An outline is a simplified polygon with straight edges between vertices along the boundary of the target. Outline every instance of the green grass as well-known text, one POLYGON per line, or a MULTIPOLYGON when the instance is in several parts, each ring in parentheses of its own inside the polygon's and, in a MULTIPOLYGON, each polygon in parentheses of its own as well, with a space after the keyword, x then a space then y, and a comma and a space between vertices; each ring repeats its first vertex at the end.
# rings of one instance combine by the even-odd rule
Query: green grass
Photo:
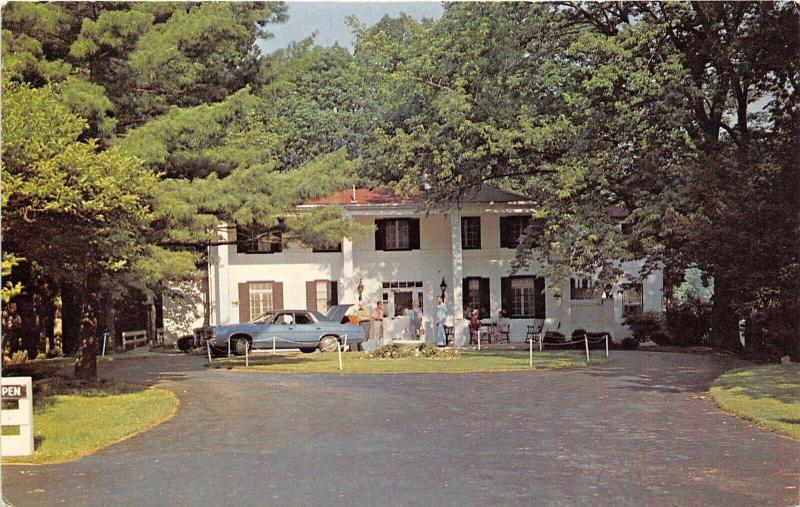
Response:
MULTIPOLYGON (((446 359, 414 358, 390 359, 376 359, 366 357, 364 353, 343 353, 343 372, 348 373, 416 373, 439 372, 476 372, 530 370, 528 352, 502 351, 504 352, 463 352, 458 357, 446 359)), ((282 372, 339 373, 337 353, 314 353, 312 354, 262 355, 251 357, 249 369, 244 367, 244 358, 239 357, 219 360, 219 364, 223 367, 244 370, 282 372)), ((585 358, 582 352, 574 351, 534 352, 534 369, 582 367, 586 365, 585 358)), ((608 360, 603 356, 592 355, 592 364, 608 360)))
POLYGON ((102 388, 95 389, 72 389, 64 393, 47 396, 34 411, 34 429, 36 449, 32 456, 2 458, 4 463, 31 463, 40 464, 59 463, 77 459, 130 436, 148 429, 169 418, 175 413, 178 403, 177 397, 169 391, 153 388, 123 391, 113 388, 102 388))
POLYGON ((789 365, 773 365, 744 368, 730 371, 717 378, 710 389, 712 397, 723 410, 752 421, 763 427, 800 440, 800 364, 789 365))

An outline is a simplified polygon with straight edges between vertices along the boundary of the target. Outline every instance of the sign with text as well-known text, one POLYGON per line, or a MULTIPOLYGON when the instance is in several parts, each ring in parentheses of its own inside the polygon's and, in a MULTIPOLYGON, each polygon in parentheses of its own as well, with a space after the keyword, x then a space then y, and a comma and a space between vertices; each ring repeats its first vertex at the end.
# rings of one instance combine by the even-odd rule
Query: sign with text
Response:
POLYGON ((10 434, 0 436, 0 455, 5 456, 21 456, 33 454, 34 450, 32 411, 33 406, 32 399, 32 377, 3 377, 0 383, 0 392, 3 406, 0 410, 0 426, 4 427, 10 427, 18 429, 18 431, 9 431, 10 434))

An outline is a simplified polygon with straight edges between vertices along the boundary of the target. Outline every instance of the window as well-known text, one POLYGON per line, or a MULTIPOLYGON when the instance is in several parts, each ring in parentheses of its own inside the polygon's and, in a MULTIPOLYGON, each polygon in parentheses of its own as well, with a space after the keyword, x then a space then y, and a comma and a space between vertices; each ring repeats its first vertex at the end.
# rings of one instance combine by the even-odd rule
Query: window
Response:
POLYGON ((479 318, 483 319, 491 317, 490 306, 490 282, 488 278, 468 277, 463 280, 463 306, 465 313, 465 317, 469 318, 472 310, 477 309, 479 312, 479 318))
POLYGON ((481 226, 480 217, 462 217, 461 221, 462 237, 462 249, 481 249, 481 226))
POLYGON ((623 285, 622 295, 623 303, 623 316, 625 316, 643 313, 643 287, 641 283, 631 283, 623 285))
POLYGON ((283 226, 280 225, 272 228, 266 228, 255 226, 245 227, 237 226, 237 253, 253 254, 257 253, 262 254, 269 254, 283 251, 283 226))
POLYGON ((525 276, 514 276, 501 279, 501 301, 503 310, 507 313, 510 318, 545 318, 546 311, 544 290, 545 286, 545 281, 543 277, 525 276))
POLYGON ((376 250, 383 250, 387 251, 396 250, 411 250, 420 248, 420 238, 419 219, 388 219, 376 220, 376 229, 375 240, 376 250))
POLYGON ((331 306, 338 304, 338 282, 325 280, 306 281, 306 298, 307 302, 306 309, 312 311, 317 311, 325 315, 331 306))
POLYGON ((519 242, 519 240, 525 231, 531 219, 531 215, 521 215, 519 216, 514 216, 500 217, 500 236, 501 248, 516 248, 519 242))
POLYGON ((405 315, 406 311, 412 309, 413 300, 417 299, 421 310, 423 306, 423 294, 422 290, 423 284, 421 281, 385 281, 383 285, 382 299, 384 303, 384 316, 392 316, 396 317, 405 315))
POLYGON ((312 252, 342 252, 342 246, 341 242, 337 243, 330 243, 322 241, 319 242, 315 242, 312 248, 312 252))
POLYGON ((249 283, 249 321, 265 312, 274 310, 274 299, 273 284, 266 282, 249 283))
POLYGON ((299 325, 300 324, 312 324, 315 322, 314 321, 310 315, 306 313, 302 312, 298 312, 296 313, 295 314, 295 323, 299 325))
POLYGON ((570 299, 575 300, 589 300, 594 298, 594 281, 588 278, 572 278, 570 281, 570 299))

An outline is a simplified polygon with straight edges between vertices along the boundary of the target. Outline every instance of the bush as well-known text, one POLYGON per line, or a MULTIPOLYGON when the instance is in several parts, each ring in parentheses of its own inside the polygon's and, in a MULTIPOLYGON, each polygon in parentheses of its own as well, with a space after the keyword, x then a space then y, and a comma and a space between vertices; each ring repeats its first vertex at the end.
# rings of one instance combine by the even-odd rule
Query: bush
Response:
POLYGON ((622 340, 621 344, 623 349, 628 350, 632 350, 638 348, 639 344, 638 340, 632 337, 627 337, 622 340))
POLYGON ((28 362, 28 350, 18 350, 20 351, 12 352, 11 356, 7 356, 3 358, 3 363, 10 365, 17 365, 24 364, 28 362))
POLYGON ((664 328, 664 321, 663 317, 660 313, 652 312, 647 312, 640 314, 629 315, 624 322, 631 330, 633 334, 633 338, 639 343, 650 340, 660 345, 666 345, 667 340, 664 328))
POLYGON ((706 342, 711 326, 711 303, 689 294, 686 300, 675 306, 666 314, 666 325, 669 344, 681 346, 700 345, 706 342))
POLYGON ((50 358, 59 358, 64 356, 63 352, 61 348, 59 347, 54 347, 49 351, 48 356, 50 358))
POLYGON ((429 343, 425 343, 420 349, 412 346, 403 346, 395 344, 387 345, 383 345, 373 352, 365 354, 365 357, 373 359, 397 359, 416 358, 416 357, 437 359, 448 358, 452 358, 458 356, 459 352, 455 350, 446 350, 429 343))

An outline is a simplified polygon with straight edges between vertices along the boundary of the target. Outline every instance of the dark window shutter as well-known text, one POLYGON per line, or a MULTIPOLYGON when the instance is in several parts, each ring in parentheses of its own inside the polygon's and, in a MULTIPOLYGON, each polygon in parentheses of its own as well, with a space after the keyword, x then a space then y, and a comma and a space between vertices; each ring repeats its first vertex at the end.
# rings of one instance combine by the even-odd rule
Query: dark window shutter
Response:
POLYGON ((329 286, 328 297, 329 295, 328 305, 329 307, 334 305, 338 305, 338 281, 331 281, 329 286))
POLYGON ((239 306, 239 323, 245 323, 250 321, 249 293, 249 285, 247 282, 238 284, 239 306))
POLYGON ((500 217, 500 244, 501 248, 511 248, 516 246, 510 239, 510 221, 511 217, 500 217))
POLYGON ((237 253, 243 253, 247 252, 247 238, 245 230, 240 226, 236 226, 236 243, 237 253))
POLYGON ((273 282, 273 302, 274 310, 284 310, 283 289, 283 282, 273 282))
POLYGON ((511 299, 511 279, 507 277, 501 277, 501 309, 506 312, 507 316, 510 317, 512 316, 512 307, 513 307, 511 299))
POLYGON ((409 241, 409 248, 412 250, 417 250, 421 248, 420 235, 420 223, 419 219, 408 219, 409 241))
POLYGON ((534 317, 538 319, 544 319, 546 311, 545 295, 544 291, 545 287, 545 277, 536 277, 534 282, 535 292, 534 309, 535 313, 534 317))
POLYGON ((307 310, 317 310, 316 299, 316 281, 306 281, 306 290, 307 310))
POLYGON ((480 318, 491 318, 490 297, 490 278, 480 278, 480 318))
POLYGON ((375 250, 385 250, 385 220, 376 220, 375 223, 376 227, 375 234, 375 250))
POLYGON ((468 309, 468 300, 469 282, 469 278, 462 278, 462 308, 467 318, 471 316, 467 313, 468 309))

